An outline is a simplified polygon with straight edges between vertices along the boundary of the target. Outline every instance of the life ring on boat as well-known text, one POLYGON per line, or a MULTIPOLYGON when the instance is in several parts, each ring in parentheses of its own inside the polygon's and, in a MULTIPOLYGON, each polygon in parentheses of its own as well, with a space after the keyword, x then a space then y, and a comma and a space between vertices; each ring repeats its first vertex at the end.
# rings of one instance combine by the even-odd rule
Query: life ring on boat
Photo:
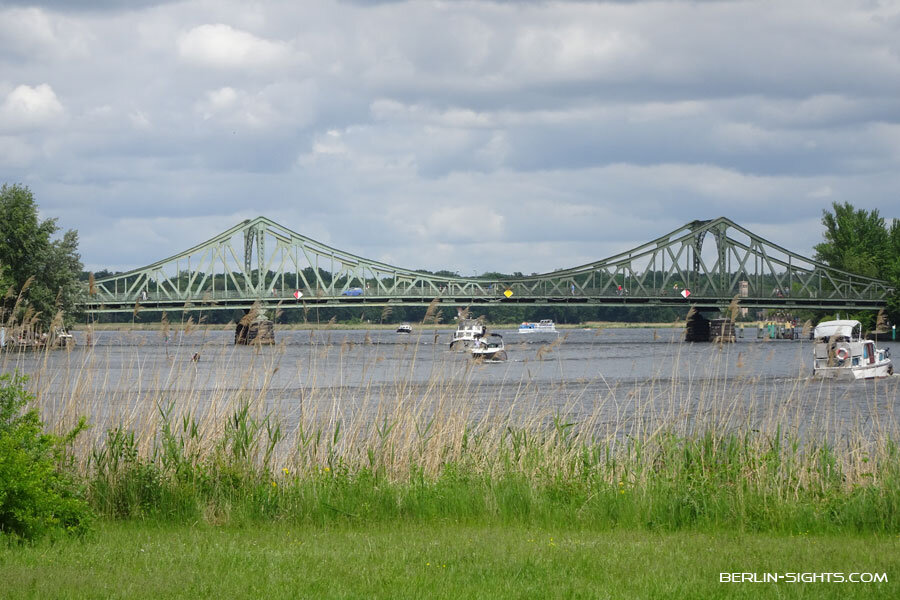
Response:
POLYGON ((836 350, 835 355, 836 359, 840 362, 842 362, 848 358, 849 354, 846 348, 841 347, 836 350))

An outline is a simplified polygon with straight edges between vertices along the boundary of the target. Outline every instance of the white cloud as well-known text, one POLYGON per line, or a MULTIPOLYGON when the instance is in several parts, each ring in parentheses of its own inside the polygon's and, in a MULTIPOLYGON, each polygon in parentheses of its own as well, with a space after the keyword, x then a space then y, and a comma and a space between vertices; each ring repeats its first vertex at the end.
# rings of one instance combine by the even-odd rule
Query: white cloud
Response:
POLYGON ((510 62, 511 72, 547 79, 571 79, 582 80, 594 77, 607 77, 623 74, 628 65, 646 50, 646 45, 639 35, 610 28, 598 19, 588 23, 561 23, 555 20, 521 29, 516 39, 513 52, 515 60, 510 62))
POLYGON ((0 107, 0 129, 7 131, 18 131, 44 127, 52 124, 64 116, 65 109, 48 83, 35 86, 19 85, 8 94, 0 107))
POLYGON ((347 153, 347 148, 343 143, 341 139, 341 132, 334 130, 328 130, 324 136, 320 136, 313 144, 312 148, 313 154, 338 155, 347 153))
POLYGON ((830 186, 826 185, 825 186, 819 187, 809 192, 807 196, 811 198, 828 198, 832 196, 834 192, 830 186))
POLYGON ((200 100, 195 103, 195 109, 201 116, 203 120, 217 122, 229 127, 239 127, 254 130, 279 129, 285 127, 302 127, 312 121, 318 108, 318 91, 314 83, 307 81, 273 83, 253 92, 228 86, 205 92, 200 100))
POLYGON ((201 65, 222 68, 243 68, 273 66, 284 63, 289 56, 289 49, 286 44, 261 38, 247 32, 235 29, 226 24, 206 24, 194 28, 183 34, 178 41, 178 53, 184 60, 201 65))
POLYGON ((146 112, 140 110, 136 110, 129 113, 129 119, 133 127, 137 130, 141 130, 146 131, 152 129, 152 124, 149 117, 146 112))
POLYGON ((422 215, 421 225, 415 228, 417 233, 422 239, 454 243, 473 241, 486 241, 502 238, 504 233, 504 217, 491 208, 487 207, 467 205, 448 207, 441 207, 422 215))

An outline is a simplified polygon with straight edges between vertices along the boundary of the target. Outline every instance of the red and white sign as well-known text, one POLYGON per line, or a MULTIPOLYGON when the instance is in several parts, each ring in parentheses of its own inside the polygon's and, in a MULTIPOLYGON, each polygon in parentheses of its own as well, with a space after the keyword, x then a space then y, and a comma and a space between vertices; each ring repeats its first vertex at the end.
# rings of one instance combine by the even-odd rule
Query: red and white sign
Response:
POLYGON ((684 289, 681 293, 681 294, 686 300, 691 294, 691 293, 688 289, 684 289))
POLYGON ((294 298, 299 300, 302 296, 302 292, 300 290, 296 290, 293 294, 294 298))

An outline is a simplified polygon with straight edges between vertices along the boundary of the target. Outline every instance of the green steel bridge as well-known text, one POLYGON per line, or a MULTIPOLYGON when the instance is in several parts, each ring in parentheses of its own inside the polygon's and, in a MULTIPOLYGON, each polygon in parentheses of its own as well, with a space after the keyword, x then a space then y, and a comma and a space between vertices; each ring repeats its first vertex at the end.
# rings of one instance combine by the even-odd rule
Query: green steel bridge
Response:
POLYGON ((139 269, 91 281, 81 307, 90 313, 112 313, 142 310, 161 311, 250 309, 253 305, 272 308, 426 306, 434 302, 444 306, 549 305, 594 306, 694 306, 700 309, 724 308, 737 295, 742 308, 854 310, 883 308, 893 289, 888 282, 841 271, 802 256, 763 239, 726 218, 692 222, 640 246, 602 260, 567 269, 521 277, 447 277, 389 265, 322 244, 263 217, 245 221, 199 245, 139 269))

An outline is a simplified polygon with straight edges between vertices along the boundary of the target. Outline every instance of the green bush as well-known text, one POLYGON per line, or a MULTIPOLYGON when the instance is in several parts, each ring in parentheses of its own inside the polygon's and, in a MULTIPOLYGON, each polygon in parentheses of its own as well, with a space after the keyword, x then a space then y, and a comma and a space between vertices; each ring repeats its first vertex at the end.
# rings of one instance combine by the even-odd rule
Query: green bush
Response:
POLYGON ((17 373, 0 375, 0 536, 23 540, 32 540, 47 534, 62 532, 79 534, 86 531, 92 519, 91 511, 83 496, 83 491, 66 457, 65 448, 85 426, 83 419, 74 430, 63 438, 44 432, 37 410, 25 408, 33 398, 23 387, 28 378, 17 373))

